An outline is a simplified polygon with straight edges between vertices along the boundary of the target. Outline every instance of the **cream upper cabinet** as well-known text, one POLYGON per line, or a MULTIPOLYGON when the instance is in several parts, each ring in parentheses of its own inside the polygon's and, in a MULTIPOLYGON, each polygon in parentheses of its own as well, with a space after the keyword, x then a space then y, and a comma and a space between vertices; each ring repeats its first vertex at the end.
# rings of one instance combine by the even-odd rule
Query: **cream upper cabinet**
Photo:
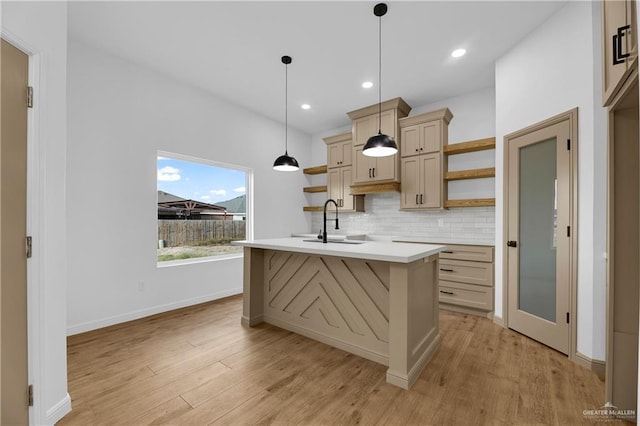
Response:
POLYGON ((350 194, 350 188, 352 181, 352 166, 346 166, 344 167, 333 168, 328 170, 327 179, 327 184, 328 198, 334 199, 338 204, 338 210, 342 212, 360 212, 364 211, 364 196, 360 195, 354 196, 350 194))
POLYGON ((399 134, 398 119, 406 116, 411 108, 399 97, 391 100, 383 102, 381 106, 377 104, 347 113, 352 120, 353 146, 352 150, 353 178, 353 185, 368 185, 367 188, 374 188, 369 184, 395 182, 396 188, 400 178, 400 163, 398 155, 374 158, 365 156, 362 151, 366 142, 371 136, 375 136, 379 131, 393 138, 400 147, 402 146, 399 134), (382 112, 378 113, 380 108, 382 112))
POLYGON ((330 168, 351 165, 352 149, 351 140, 347 141, 349 142, 343 143, 334 144, 328 146, 328 161, 327 166, 330 168))
POLYGON ((402 157, 426 153, 439 152, 442 138, 441 130, 442 126, 439 120, 413 125, 401 128, 401 138, 402 142, 401 153, 402 157))
POLYGON ((352 129, 353 135, 353 145, 355 146, 364 145, 371 136, 377 135, 379 130, 382 130, 382 133, 396 139, 397 118, 397 114, 395 109, 384 111, 379 115, 376 113, 353 121, 352 129))
POLYGON ((608 106, 611 102, 637 63, 637 30, 636 2, 632 0, 605 0, 602 4, 603 42, 603 105, 608 106))
POLYGON ((401 176, 402 180, 400 209, 434 209, 443 208, 446 197, 446 187, 443 180, 446 167, 442 150, 448 142, 448 125, 453 116, 449 109, 445 108, 399 120, 401 138, 403 142, 401 148, 401 176))
POLYGON ((327 148, 328 169, 327 172, 327 192, 328 198, 334 199, 338 204, 338 209, 343 212, 356 211, 364 211, 364 195, 359 195, 355 196, 350 194, 350 188, 353 182, 352 161, 352 132, 342 134, 324 138, 327 148))
POLYGON ((438 153, 432 153, 423 155, 404 157, 401 162, 402 178, 401 200, 400 209, 418 209, 441 208, 443 199, 442 194, 442 175, 441 171, 442 161, 442 154, 438 153))
POLYGON ((420 171, 419 156, 412 156, 408 157, 402 158, 401 165, 401 170, 402 188, 400 198, 400 209, 412 209, 419 208, 419 198, 421 191, 420 184, 421 180, 420 175, 420 171))
POLYGON ((370 157, 363 154, 363 145, 353 147, 354 157, 354 166, 355 170, 353 178, 353 183, 374 183, 384 181, 399 181, 399 157, 396 155, 385 157, 370 157))
POLYGON ((330 168, 352 165, 352 135, 350 132, 326 138, 323 139, 327 145, 327 167, 330 168))

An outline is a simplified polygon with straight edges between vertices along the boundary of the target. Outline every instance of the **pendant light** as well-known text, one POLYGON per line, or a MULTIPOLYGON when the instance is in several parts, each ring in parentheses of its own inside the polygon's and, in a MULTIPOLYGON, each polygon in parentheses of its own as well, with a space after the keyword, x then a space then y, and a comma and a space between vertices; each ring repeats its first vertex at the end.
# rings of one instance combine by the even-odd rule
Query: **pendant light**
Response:
POLYGON ((381 133, 381 109, 382 105, 381 96, 381 70, 382 66, 381 51, 381 23, 382 17, 387 13, 387 5, 384 3, 375 4, 373 11, 375 16, 379 17, 379 78, 378 82, 379 94, 379 115, 378 113, 379 129, 378 134, 373 136, 368 139, 363 149, 363 154, 372 157, 383 157, 393 155, 397 153, 398 149, 397 145, 393 138, 381 133))
POLYGON ((288 131, 288 72, 287 74, 288 64, 292 63, 292 58, 289 56, 282 56, 281 60, 284 65, 285 63, 285 154, 278 157, 273 164, 273 169, 279 171, 297 171, 299 167, 297 160, 293 157, 288 155, 287 147, 288 131))

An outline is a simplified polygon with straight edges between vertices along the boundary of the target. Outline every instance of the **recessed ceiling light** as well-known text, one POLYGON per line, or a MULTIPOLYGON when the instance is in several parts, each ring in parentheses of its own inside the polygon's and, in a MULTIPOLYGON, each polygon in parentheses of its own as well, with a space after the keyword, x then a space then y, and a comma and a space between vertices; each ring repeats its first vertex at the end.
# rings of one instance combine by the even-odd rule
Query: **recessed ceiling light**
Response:
POLYGON ((373 82, 369 81, 365 81, 367 82, 362 83, 362 87, 365 88, 369 88, 373 87, 373 82))
POLYGON ((452 57, 457 58, 462 56, 465 55, 466 51, 466 50, 461 48, 459 49, 454 50, 451 54, 452 57))
POLYGON ((307 110, 311 108, 312 107, 308 104, 302 104, 301 107, 302 109, 307 110))

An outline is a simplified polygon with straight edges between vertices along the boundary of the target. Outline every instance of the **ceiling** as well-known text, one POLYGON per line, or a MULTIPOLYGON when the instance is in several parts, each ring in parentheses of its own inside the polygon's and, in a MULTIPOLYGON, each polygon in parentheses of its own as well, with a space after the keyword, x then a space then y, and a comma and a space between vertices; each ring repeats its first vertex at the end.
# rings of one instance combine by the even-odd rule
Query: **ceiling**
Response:
MULTIPOLYGON (((68 3, 69 37, 160 72, 275 120, 284 121, 285 69, 280 56, 289 54, 294 60, 288 67, 288 85, 289 125, 309 134, 349 125, 346 112, 378 102, 378 18, 373 15, 374 2, 302 1, 278 2, 216 1, 106 2, 79 1, 68 3), (363 89, 361 85, 366 79, 375 83, 372 89, 363 89), (299 107, 305 102, 312 108, 305 111, 299 107)), ((494 63, 509 49, 563 6, 565 2, 541 1, 443 1, 412 1, 408 2, 388 2, 388 12, 382 19, 382 100, 400 96, 412 106, 420 106, 494 85, 494 63), (450 56, 451 51, 460 46, 468 50, 465 56, 455 59, 450 56)))

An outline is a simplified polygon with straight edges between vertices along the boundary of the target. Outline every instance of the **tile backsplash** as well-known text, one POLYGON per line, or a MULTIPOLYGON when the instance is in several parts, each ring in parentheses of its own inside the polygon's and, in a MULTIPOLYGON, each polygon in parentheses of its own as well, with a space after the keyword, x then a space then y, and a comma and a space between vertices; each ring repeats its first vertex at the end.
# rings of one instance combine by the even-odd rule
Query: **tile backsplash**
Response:
MULTIPOLYGON (((424 211, 399 211, 400 193, 369 194, 365 198, 365 213, 340 213, 340 231, 334 231, 329 227, 329 233, 358 233, 382 235, 421 237, 448 240, 469 240, 493 244, 495 235, 495 207, 454 208, 446 210, 424 211)), ((312 227, 311 232, 316 232, 322 228, 322 213, 312 213, 312 227)), ((333 210, 329 209, 328 218, 334 218, 333 210)))

